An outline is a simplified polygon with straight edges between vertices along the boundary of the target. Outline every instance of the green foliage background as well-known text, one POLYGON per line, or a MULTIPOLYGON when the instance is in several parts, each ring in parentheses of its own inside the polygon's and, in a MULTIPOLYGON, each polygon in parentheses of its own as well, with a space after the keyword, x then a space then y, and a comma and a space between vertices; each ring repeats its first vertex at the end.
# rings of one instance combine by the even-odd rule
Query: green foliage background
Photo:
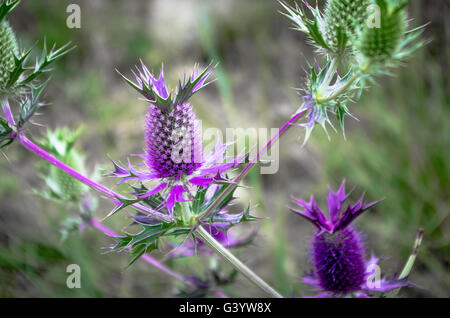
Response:
MULTIPOLYGON (((43 37, 60 45, 72 40, 78 48, 57 64, 44 98, 52 103, 35 122, 52 128, 66 126, 76 128, 80 122, 86 129, 77 146, 87 154, 87 165, 91 172, 97 164, 109 165, 106 155, 125 161, 128 154, 139 153, 143 150, 143 126, 146 106, 120 79, 114 68, 126 73, 141 58, 155 71, 164 62, 167 80, 174 85, 178 76, 191 69, 195 62, 206 64, 211 60, 221 62, 215 74, 217 81, 192 98, 205 127, 279 127, 300 104, 294 88, 302 86, 306 61, 313 61, 314 53, 300 33, 290 30, 290 23, 276 11, 280 9, 275 0, 198 1, 194 0, 148 1, 78 1, 26 0, 19 5, 10 20, 23 46, 29 47, 38 39, 41 47, 43 37), (66 8, 69 3, 78 3, 82 11, 82 29, 68 29, 66 8)), ((261 224, 258 238, 252 246, 237 250, 236 254, 284 295, 309 292, 299 278, 308 268, 307 258, 308 237, 313 231, 310 225, 288 212, 287 205, 292 194, 306 198, 312 193, 324 203, 328 184, 335 189, 344 177, 349 186, 355 186, 354 200, 365 190, 369 199, 385 198, 377 207, 359 220, 359 226, 367 235, 368 251, 382 256, 382 272, 391 274, 400 271, 410 252, 417 229, 424 226, 425 238, 410 279, 421 288, 401 290, 400 297, 448 297, 450 293, 449 261, 450 257, 450 93, 448 75, 449 52, 448 1, 413 1, 409 10, 415 26, 430 22, 424 36, 432 40, 391 77, 381 77, 350 110, 361 120, 346 119, 347 141, 338 133, 332 133, 330 142, 318 128, 304 149, 298 139, 300 130, 292 129, 280 144, 280 171, 275 175, 260 175, 256 169, 246 181, 252 189, 242 190, 240 203, 259 204, 255 214, 271 218, 261 224)), ((33 195, 31 189, 44 187, 36 172, 37 158, 16 145, 8 148, 0 163, 0 297, 171 297, 182 286, 142 261, 125 270, 126 254, 104 253, 112 241, 92 228, 72 235, 62 243, 58 231, 63 217, 73 214, 76 208, 49 203, 33 195), (82 267, 82 289, 66 288, 66 265, 77 263, 82 267)), ((203 258, 169 260, 168 265, 186 275, 204 275, 203 258)), ((237 283, 224 291, 231 296, 263 296, 241 277, 237 283)), ((108 225, 120 231, 129 220, 124 214, 107 221, 108 225)), ((105 216, 110 206, 107 201, 101 201, 96 217, 105 216)), ((35 126, 28 132, 36 138, 45 135, 45 127, 35 126)), ((246 233, 245 225, 237 234, 246 233)), ((113 182, 107 179, 103 182, 112 186, 113 182)))

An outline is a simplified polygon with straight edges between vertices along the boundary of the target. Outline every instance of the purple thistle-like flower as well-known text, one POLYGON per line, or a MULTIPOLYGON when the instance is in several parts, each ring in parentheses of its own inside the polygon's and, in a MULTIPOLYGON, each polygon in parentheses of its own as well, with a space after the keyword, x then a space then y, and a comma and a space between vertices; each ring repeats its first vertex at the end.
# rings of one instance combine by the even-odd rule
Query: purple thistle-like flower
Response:
POLYGON ((294 198, 294 201, 303 209, 290 209, 295 213, 307 219, 317 227, 317 231, 313 236, 311 243, 311 261, 313 268, 312 273, 302 278, 304 282, 311 285, 317 290, 321 291, 320 297, 325 297, 341 295, 345 295, 352 292, 360 296, 366 296, 365 292, 370 291, 384 292, 407 285, 406 280, 389 280, 383 279, 373 284, 369 282, 369 278, 373 271, 373 265, 377 265, 378 259, 373 257, 367 261, 365 257, 365 247, 360 233, 351 226, 353 220, 371 207, 379 202, 363 203, 364 193, 355 205, 350 204, 343 210, 343 205, 349 195, 345 190, 345 180, 335 194, 331 189, 327 198, 329 215, 325 215, 312 196, 309 202, 294 198))
POLYGON ((145 157, 147 166, 156 178, 179 178, 192 175, 194 171, 201 167, 203 154, 201 134, 195 113, 191 105, 187 103, 183 104, 177 105, 168 114, 164 114, 157 106, 150 105, 148 112, 146 124, 146 150, 145 157))
POLYGON ((366 268, 364 258, 364 252, 359 234, 350 227, 331 236, 325 235, 314 235, 312 242, 312 252, 314 266, 316 269, 316 274, 321 288, 334 294, 342 293, 346 294, 351 291, 357 291, 364 284, 366 275, 365 274, 366 268))
POLYGON ((141 62, 141 68, 133 72, 136 82, 132 81, 121 75, 129 84, 144 96, 149 105, 146 121, 145 135, 146 139, 146 145, 145 154, 139 156, 145 160, 146 171, 138 171, 129 164, 128 169, 121 167, 113 162, 115 170, 109 175, 121 178, 121 182, 136 180, 141 181, 157 180, 159 184, 145 193, 140 193, 137 198, 144 199, 159 193, 165 198, 165 205, 172 215, 175 202, 182 202, 192 198, 191 189, 199 187, 205 188, 215 181, 224 181, 222 174, 229 169, 237 166, 245 158, 225 158, 226 146, 218 140, 215 149, 208 155, 204 155, 201 134, 201 126, 195 114, 194 108, 188 101, 191 96, 207 84, 206 80, 215 68, 210 65, 201 74, 196 67, 190 76, 185 75, 183 81, 180 80, 176 90, 169 90, 166 85, 162 68, 158 79, 151 74, 145 65, 141 62))

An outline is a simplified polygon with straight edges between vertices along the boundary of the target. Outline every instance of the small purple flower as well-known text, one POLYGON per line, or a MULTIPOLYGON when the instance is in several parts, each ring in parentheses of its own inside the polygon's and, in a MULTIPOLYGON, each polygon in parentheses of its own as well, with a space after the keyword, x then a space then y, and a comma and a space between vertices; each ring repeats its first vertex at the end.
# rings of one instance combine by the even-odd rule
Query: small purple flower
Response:
POLYGON ((290 209, 295 213, 307 219, 317 227, 317 231, 313 236, 311 243, 311 262, 313 266, 313 272, 303 278, 304 282, 311 285, 320 292, 319 297, 331 297, 353 293, 361 297, 367 296, 364 292, 386 292, 407 285, 406 280, 391 280, 381 279, 377 282, 370 282, 370 276, 374 272, 373 266, 378 264, 378 259, 374 257, 367 261, 365 257, 365 247, 360 233, 354 230, 351 224, 362 213, 379 202, 363 203, 364 195, 353 205, 349 204, 345 210, 343 204, 350 194, 345 192, 345 180, 335 194, 331 189, 327 198, 329 214, 327 218, 312 196, 309 202, 294 198, 295 203, 303 209, 290 209))
POLYGON ((146 171, 138 171, 129 165, 127 170, 114 163, 115 170, 110 175, 122 178, 122 182, 134 180, 143 181, 158 180, 158 185, 143 194, 139 194, 138 198, 144 199, 159 193, 165 198, 165 205, 172 215, 175 202, 181 202, 192 199, 192 194, 197 187, 205 188, 215 181, 224 181, 222 173, 238 165, 241 161, 233 158, 226 162, 225 151, 227 146, 218 141, 215 148, 210 155, 204 156, 201 134, 201 126, 195 114, 194 108, 188 101, 191 96, 207 84, 206 80, 215 68, 210 65, 201 74, 196 67, 191 75, 179 82, 178 88, 172 91, 167 88, 162 68, 158 79, 151 74, 142 62, 141 69, 137 68, 137 73, 133 72, 136 79, 135 83, 124 77, 126 81, 146 98, 150 105, 147 112, 145 133, 146 143, 145 154, 139 156, 145 160, 146 171))

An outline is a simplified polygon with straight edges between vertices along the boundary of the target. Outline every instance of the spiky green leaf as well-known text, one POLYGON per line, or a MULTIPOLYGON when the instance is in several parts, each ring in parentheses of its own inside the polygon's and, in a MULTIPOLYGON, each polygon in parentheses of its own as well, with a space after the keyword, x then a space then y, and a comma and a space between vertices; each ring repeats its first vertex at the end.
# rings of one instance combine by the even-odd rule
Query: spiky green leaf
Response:
POLYGON ((12 0, 14 1, 6 0, 2 0, 1 4, 0 5, 0 23, 3 22, 3 21, 15 7, 19 4, 20 0, 12 0))
POLYGON ((42 93, 49 80, 37 86, 31 85, 31 96, 26 98, 21 105, 21 111, 18 123, 19 127, 23 126, 35 113, 40 107, 45 105, 39 101, 40 96, 42 93))
POLYGON ((289 18, 293 22, 297 30, 307 34, 310 38, 314 44, 323 49, 330 50, 330 48, 328 45, 322 32, 324 28, 324 21, 322 16, 318 8, 314 8, 308 5, 309 11, 310 9, 312 15, 312 19, 309 19, 303 11, 297 4, 295 8, 288 5, 281 1, 278 3, 280 3, 287 12, 287 13, 282 12, 282 14, 289 18))

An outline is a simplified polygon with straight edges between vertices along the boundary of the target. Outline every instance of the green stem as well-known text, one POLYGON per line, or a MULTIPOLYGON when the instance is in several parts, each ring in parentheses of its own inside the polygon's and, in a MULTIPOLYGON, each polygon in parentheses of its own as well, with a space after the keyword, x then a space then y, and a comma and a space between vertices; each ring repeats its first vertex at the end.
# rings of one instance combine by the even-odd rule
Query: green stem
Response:
POLYGON ((425 231, 421 227, 418 231, 414 245, 412 252, 408 259, 408 260, 399 276, 399 279, 402 279, 408 276, 410 273, 417 257, 419 247, 420 247, 423 237, 423 232, 425 231))
POLYGON ((276 291, 238 259, 218 242, 201 226, 198 226, 194 233, 199 239, 207 245, 243 275, 249 280, 253 283, 259 287, 269 295, 275 298, 284 298, 276 291))
MULTIPOLYGON (((402 279, 408 277, 414 265, 415 261, 417 257, 419 248, 422 242, 424 230, 423 228, 420 228, 417 233, 416 238, 413 249, 403 269, 398 278, 398 279, 402 279)), ((396 289, 396 290, 392 291, 391 296, 392 297, 396 296, 400 290, 400 288, 396 289)))

